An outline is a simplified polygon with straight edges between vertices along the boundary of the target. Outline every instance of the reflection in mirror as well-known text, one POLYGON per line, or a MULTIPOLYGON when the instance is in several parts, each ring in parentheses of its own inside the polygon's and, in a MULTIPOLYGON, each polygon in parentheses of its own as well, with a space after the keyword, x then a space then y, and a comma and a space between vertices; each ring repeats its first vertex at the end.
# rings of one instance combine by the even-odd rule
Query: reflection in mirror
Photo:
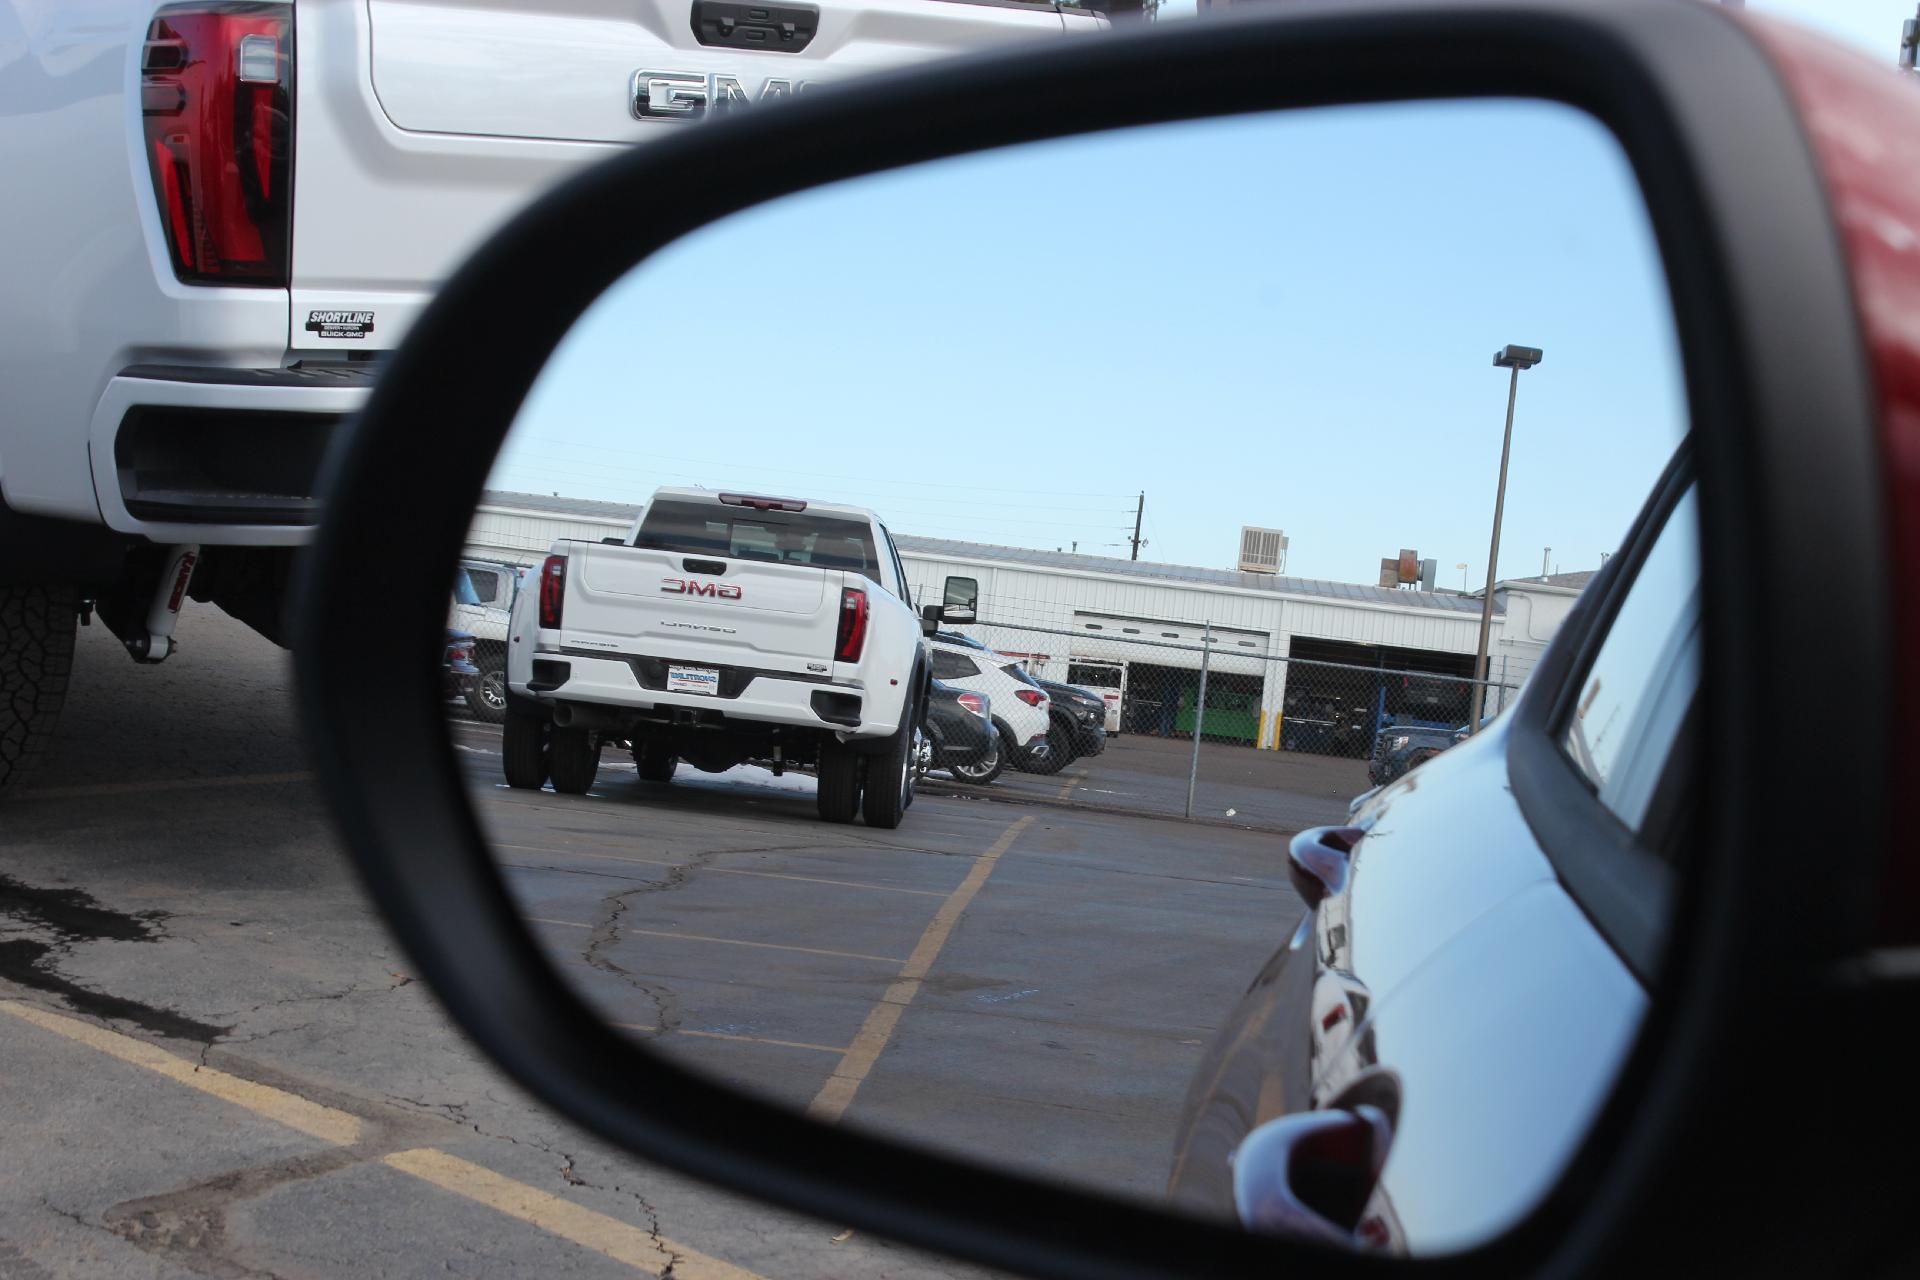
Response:
POLYGON ((557 968, 609 1022, 682 1064, 815 1118, 1214 1218, 1374 1250, 1430 1254, 1484 1242, 1534 1206, 1579 1145, 1637 1028, 1655 972, 1580 888, 1596 859, 1638 920, 1662 918, 1663 866, 1688 830, 1698 579, 1678 349, 1655 245, 1630 167, 1605 131, 1565 107, 1490 100, 1283 113, 1114 132, 927 164, 781 199, 695 233, 636 268, 579 320, 522 408, 473 524, 449 605, 449 729, 503 876, 557 968), (1583 592, 1626 603, 1572 613, 1583 592))

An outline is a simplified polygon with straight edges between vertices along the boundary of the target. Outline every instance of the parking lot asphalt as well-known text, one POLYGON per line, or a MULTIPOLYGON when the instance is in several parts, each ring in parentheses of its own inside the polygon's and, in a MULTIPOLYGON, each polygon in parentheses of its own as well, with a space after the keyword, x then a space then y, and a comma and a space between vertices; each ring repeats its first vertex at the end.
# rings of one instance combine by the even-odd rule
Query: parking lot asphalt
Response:
POLYGON ((454 734, 499 864, 551 958, 606 1019, 712 1076, 817 1115, 1026 1170, 1150 1198, 1162 1191, 1179 1109, 1201 1051, 1253 976, 1289 934, 1305 908, 1286 881, 1283 844, 1272 834, 922 794, 896 831, 824 824, 815 816, 812 778, 750 768, 707 776, 683 764, 672 784, 640 782, 630 761, 608 749, 597 784, 585 797, 510 790, 501 782, 497 729, 461 722, 454 734))
MULTIPOLYGON (((160 668, 135 668, 100 627, 83 630, 73 697, 37 783, 0 812, 0 1276, 654 1275, 740 1277, 984 1276, 990 1273, 713 1190, 615 1150, 554 1117, 476 1055, 449 1025, 357 889, 306 769, 284 655, 216 611, 183 615, 180 653, 160 668)), ((1200 1044, 1298 915, 1272 835, 926 794, 894 833, 818 823, 807 778, 694 779, 646 788, 611 755, 596 796, 510 793, 493 784, 492 730, 469 724, 452 732, 533 927, 607 1015, 660 1050, 838 1123, 871 1127, 1047 1173, 1151 1197, 1164 1176, 1170 1127, 1200 1044)))
POLYGON ((481 1059, 450 1026, 358 890, 311 782, 289 693, 287 656, 211 608, 182 615, 179 653, 160 668, 136 668, 100 626, 82 629, 74 692, 35 787, 0 805, 0 1277, 633 1277, 781 1278, 982 1277, 992 1273, 717 1191, 615 1150, 554 1117, 481 1059))

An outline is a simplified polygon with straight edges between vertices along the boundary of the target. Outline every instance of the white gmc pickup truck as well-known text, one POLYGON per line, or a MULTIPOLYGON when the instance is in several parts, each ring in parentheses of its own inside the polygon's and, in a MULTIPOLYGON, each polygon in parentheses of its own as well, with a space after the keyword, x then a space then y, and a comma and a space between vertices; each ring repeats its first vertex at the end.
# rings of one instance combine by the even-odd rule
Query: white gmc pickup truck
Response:
POLYGON ((816 768, 820 817, 849 823, 864 806, 867 825, 893 829, 913 802, 931 671, 925 641, 943 614, 915 615, 894 540, 874 513, 855 507, 682 488, 656 491, 624 540, 558 542, 514 605, 508 640, 508 697, 503 750, 506 779, 513 786, 582 793, 593 785, 604 744, 626 744, 644 781, 668 781, 679 760, 715 774, 751 761, 816 768))
MULTIPOLYGON (((1092 10, 1025 0, 820 0, 767 4, 717 0, 203 0, 0 0, 0 404, 0 790, 21 777, 45 742, 68 680, 76 618, 98 616, 138 662, 165 660, 183 600, 209 601, 279 641, 292 557, 319 517, 314 480, 334 429, 362 403, 380 364, 452 266, 524 202, 578 167, 722 111, 759 108, 847 77, 994 43, 1101 30, 1106 19, 1092 10)), ((476 318, 475 342, 510 341, 511 327, 476 318)))

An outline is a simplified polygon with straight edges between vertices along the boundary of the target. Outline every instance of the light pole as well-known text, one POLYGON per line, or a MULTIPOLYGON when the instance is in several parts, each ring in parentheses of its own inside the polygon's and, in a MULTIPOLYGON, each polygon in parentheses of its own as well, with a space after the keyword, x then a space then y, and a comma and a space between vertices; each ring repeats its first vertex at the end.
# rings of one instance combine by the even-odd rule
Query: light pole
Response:
POLYGON ((1479 630, 1475 670, 1476 682, 1473 686, 1468 731, 1470 735, 1479 732, 1483 713, 1492 609, 1514 412, 1519 372, 1540 363, 1544 355, 1540 349, 1509 344, 1494 356, 1493 365, 1511 370, 1509 391, 1493 522, 1487 579, 1479 630))
POLYGON ((1464 594, 1468 588, 1467 574, 1468 566, 1467 562, 1459 562, 1454 567, 1462 571, 1463 577, 1463 583, 1462 590, 1464 594))

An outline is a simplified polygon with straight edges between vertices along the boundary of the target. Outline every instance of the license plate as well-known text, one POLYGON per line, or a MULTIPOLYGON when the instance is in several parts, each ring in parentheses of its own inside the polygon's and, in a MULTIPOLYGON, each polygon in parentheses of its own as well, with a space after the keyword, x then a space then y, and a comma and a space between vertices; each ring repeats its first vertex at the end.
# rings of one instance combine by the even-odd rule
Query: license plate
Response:
POLYGON ((717 695, 719 673, 717 669, 697 667, 669 665, 667 673, 666 688, 668 692, 697 694, 710 696, 717 695))

